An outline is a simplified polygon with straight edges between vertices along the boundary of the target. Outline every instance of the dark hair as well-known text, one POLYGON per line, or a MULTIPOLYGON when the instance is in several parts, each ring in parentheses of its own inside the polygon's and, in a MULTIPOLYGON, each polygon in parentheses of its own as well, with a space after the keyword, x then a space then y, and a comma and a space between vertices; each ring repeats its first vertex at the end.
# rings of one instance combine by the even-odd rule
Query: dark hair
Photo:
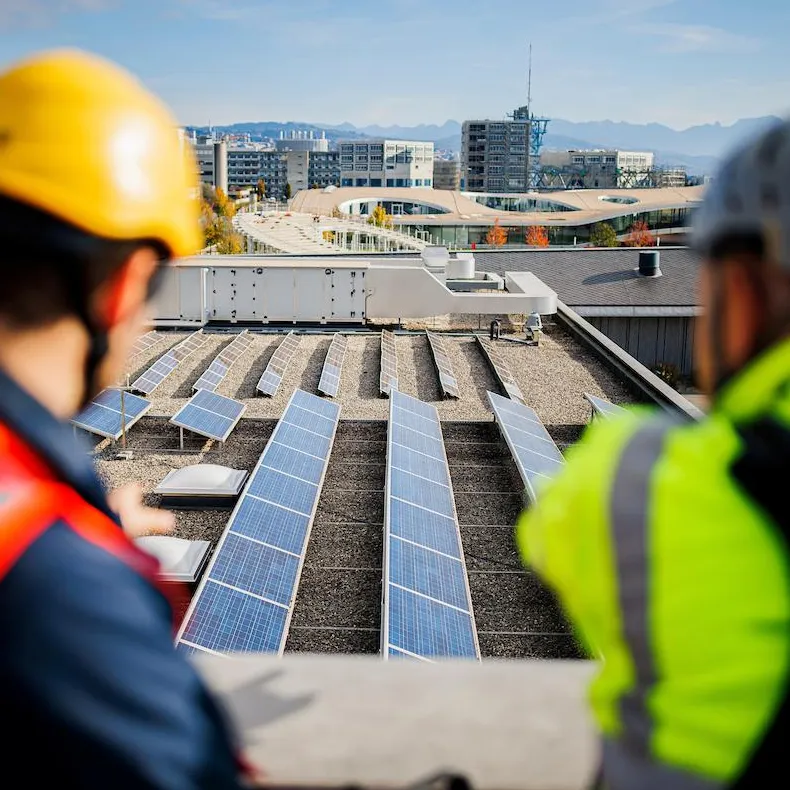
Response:
POLYGON ((0 319, 20 329, 44 325, 68 315, 77 313, 101 284, 110 278, 136 250, 143 246, 153 246, 165 256, 160 244, 141 239, 115 240, 93 235, 32 206, 0 195, 0 307, 0 319))

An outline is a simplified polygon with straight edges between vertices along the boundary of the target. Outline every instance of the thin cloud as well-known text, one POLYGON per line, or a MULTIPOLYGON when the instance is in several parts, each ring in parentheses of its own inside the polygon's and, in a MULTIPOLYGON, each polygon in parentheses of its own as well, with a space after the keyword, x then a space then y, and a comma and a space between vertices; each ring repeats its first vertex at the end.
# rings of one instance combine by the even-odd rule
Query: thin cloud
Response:
POLYGON ((638 32, 663 38, 661 50, 667 53, 678 54, 700 53, 713 54, 740 54, 756 52, 760 47, 760 41, 754 38, 730 32, 714 26, 664 23, 652 25, 646 28, 641 28, 638 32))
POLYGON ((5 32, 20 28, 43 27, 50 25, 60 16, 74 12, 98 12, 108 10, 117 5, 117 0, 0 0, 0 31, 5 32))
POLYGON ((617 22, 631 21, 652 11, 677 4, 681 0, 601 0, 600 5, 593 9, 594 13, 585 14, 580 16, 571 18, 567 21, 571 23, 587 25, 593 24, 598 25, 610 25, 617 22))

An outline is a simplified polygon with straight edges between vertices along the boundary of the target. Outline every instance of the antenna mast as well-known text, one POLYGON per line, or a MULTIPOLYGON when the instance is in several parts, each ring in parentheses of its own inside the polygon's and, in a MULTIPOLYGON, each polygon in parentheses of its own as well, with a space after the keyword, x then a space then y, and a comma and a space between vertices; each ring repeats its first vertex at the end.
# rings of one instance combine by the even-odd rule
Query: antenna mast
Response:
POLYGON ((529 48, 529 55, 528 78, 528 85, 527 108, 527 114, 529 118, 531 115, 531 94, 532 72, 532 44, 530 41, 529 48))

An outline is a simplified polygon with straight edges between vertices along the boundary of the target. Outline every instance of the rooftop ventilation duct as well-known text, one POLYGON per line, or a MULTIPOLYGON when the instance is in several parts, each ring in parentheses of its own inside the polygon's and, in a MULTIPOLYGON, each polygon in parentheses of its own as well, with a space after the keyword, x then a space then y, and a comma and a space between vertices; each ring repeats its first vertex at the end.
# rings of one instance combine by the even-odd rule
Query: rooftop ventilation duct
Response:
POLYGON ((641 276, 650 277, 659 277, 663 274, 660 269, 660 252, 652 250, 650 251, 639 251, 639 259, 638 271, 641 276))

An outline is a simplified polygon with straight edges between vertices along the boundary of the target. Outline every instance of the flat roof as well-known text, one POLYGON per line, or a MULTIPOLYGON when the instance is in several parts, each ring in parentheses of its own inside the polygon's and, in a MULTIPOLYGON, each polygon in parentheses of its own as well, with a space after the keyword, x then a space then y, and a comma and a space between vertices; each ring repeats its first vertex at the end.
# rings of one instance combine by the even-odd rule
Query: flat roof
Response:
MULTIPOLYGON (((436 406, 441 418, 483 658, 502 657, 579 658, 579 649, 551 595, 522 567, 513 539, 513 527, 525 503, 522 482, 494 421, 485 393, 501 391, 473 334, 443 335, 462 396, 457 400, 443 400, 428 338, 423 334, 396 334, 400 389, 436 406)), ((377 653, 380 641, 384 500, 388 400, 379 396, 380 334, 372 332, 349 333, 338 398, 343 410, 309 544, 285 652, 377 653)), ((275 398, 256 397, 255 385, 284 334, 252 334, 253 342, 219 387, 220 394, 245 402, 247 412, 224 445, 187 435, 184 452, 179 449, 178 430, 167 421, 192 395, 192 386, 232 335, 210 332, 205 347, 184 361, 152 395, 152 411, 128 434, 124 457, 106 441, 97 446, 97 468, 110 488, 134 481, 141 483, 148 505, 163 504, 153 491, 169 471, 202 462, 251 471, 257 462, 295 387, 315 394, 332 334, 305 334, 275 398)), ((548 320, 540 348, 502 339, 499 346, 530 406, 534 408, 561 449, 578 440, 592 413, 583 393, 591 393, 617 403, 627 403, 633 398, 614 372, 561 325, 548 320)), ((176 510, 176 537, 209 541, 215 546, 227 522, 230 509, 176 510)), ((186 334, 163 332, 167 340, 141 356, 138 363, 141 369, 186 334)))

